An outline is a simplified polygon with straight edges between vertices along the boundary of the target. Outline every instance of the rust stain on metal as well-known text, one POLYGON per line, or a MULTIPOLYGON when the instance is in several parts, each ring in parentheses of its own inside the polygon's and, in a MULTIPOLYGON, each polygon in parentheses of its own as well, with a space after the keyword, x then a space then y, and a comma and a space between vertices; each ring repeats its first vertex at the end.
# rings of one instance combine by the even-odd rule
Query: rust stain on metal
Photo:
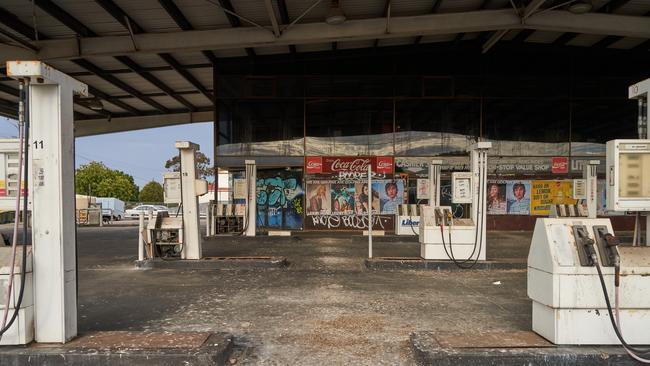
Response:
POLYGON ((90 333, 82 336, 65 345, 66 348, 124 348, 145 349, 196 348, 200 347, 208 338, 211 333, 203 332, 144 332, 122 331, 104 331, 90 333))
POLYGON ((492 331, 488 332, 474 331, 470 333, 439 332, 432 335, 434 339, 442 348, 528 348, 553 347, 553 345, 535 333, 527 331, 492 331))

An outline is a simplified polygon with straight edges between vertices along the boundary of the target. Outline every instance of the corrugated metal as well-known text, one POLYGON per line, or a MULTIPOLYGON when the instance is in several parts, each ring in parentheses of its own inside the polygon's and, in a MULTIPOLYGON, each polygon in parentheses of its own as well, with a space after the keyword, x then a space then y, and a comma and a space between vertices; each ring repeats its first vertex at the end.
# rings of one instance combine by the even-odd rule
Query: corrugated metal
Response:
POLYGON ((135 55, 128 55, 131 59, 141 66, 146 67, 168 66, 167 63, 162 60, 158 55, 154 54, 139 54, 135 55))
POLYGON ((650 12, 650 1, 646 0, 632 0, 616 12, 617 14, 634 15, 644 15, 650 12))
POLYGON ((438 12, 443 13, 469 11, 476 10, 480 8, 484 0, 455 0, 451 1, 443 1, 438 12))
MULTIPOLYGON (((267 13, 265 5, 262 0, 235 0, 231 1, 235 12, 240 15, 248 19, 261 25, 269 25, 271 24, 269 16, 267 13)), ((241 20, 241 26, 252 26, 251 24, 241 20)), ((280 18, 276 9, 276 17, 280 18)), ((215 10, 219 11, 224 12, 220 8, 215 10)), ((274 5, 277 2, 273 1, 274 5)), ((217 0, 210 0, 215 1, 217 0)))
MULTIPOLYGON (((157 111, 155 108, 144 102, 143 102, 136 98, 121 98, 120 100, 136 108, 141 111, 149 112, 153 112, 157 111)), ((123 95, 125 94, 121 94, 119 95, 123 95)))
MULTIPOLYGON (((329 1, 325 0, 321 2, 300 20, 300 23, 323 22, 326 16, 329 6, 329 1)), ((315 0, 312 1, 308 0, 286 0, 286 4, 291 22, 296 19, 306 10, 315 3, 315 0)), ((343 0, 343 5, 345 5, 346 0, 343 0)))
POLYGON ((192 74, 200 81, 202 85, 209 89, 212 89, 212 68, 197 68, 191 70, 192 74))
POLYGON ((229 49, 227 50, 217 50, 212 52, 216 55, 216 56, 220 58, 235 57, 239 57, 246 56, 246 51, 243 49, 229 49))
POLYGON ((563 34, 558 32, 540 31, 536 31, 530 35, 526 40, 526 42, 536 43, 540 43, 549 44, 553 42, 563 34))
POLYGON ((206 58, 201 52, 197 51, 189 51, 191 52, 179 53, 172 53, 172 56, 179 62, 184 65, 191 64, 205 64, 210 62, 206 58))
POLYGON ((2 0, 0 6, 17 16, 20 20, 41 32, 49 37, 55 38, 68 37, 74 37, 75 33, 71 31, 68 27, 59 22, 37 7, 33 8, 31 1, 21 0, 2 0), (35 18, 33 17, 33 13, 35 14, 35 18))
POLYGON ((647 39, 638 38, 626 37, 612 44, 609 48, 622 49, 631 49, 646 41, 647 39))
POLYGON ((162 7, 157 0, 139 0, 135 1, 131 0, 114 0, 117 5, 123 10, 137 23, 148 32, 164 32, 177 31, 178 29, 177 25, 162 7))
POLYGON ((124 69, 128 68, 125 65, 118 61, 113 57, 84 57, 84 59, 105 70, 124 69))
POLYGON ((166 96, 160 96, 152 97, 152 99, 161 104, 171 109, 186 109, 188 108, 173 98, 169 96, 165 95, 166 96))
POLYGON ((207 98, 200 94, 186 94, 188 95, 183 95, 183 97, 195 106, 198 107, 208 107, 212 106, 212 103, 207 98))
POLYGON ((147 81, 136 73, 123 73, 114 75, 130 86, 143 93, 151 93, 160 92, 160 89, 159 89, 147 81))
POLYGON ((430 0, 399 0, 391 2, 391 16, 409 16, 427 14, 431 12, 434 1, 430 0))
MULTIPOLYGON (((156 71, 150 73, 163 82, 168 86, 174 90, 194 90, 194 87, 183 78, 175 71, 156 71)), ((192 73, 192 70, 189 71, 192 73)))
POLYGON ((590 46, 597 42, 598 41, 603 38, 602 35, 582 34, 581 34, 576 37, 567 43, 566 44, 566 45, 573 46, 584 46, 582 47, 590 46))
POLYGON ((92 0, 55 0, 56 4, 94 32, 100 35, 106 36, 111 35, 126 34, 127 30, 94 1, 92 0))
MULTIPOLYGON (((94 87, 105 93, 112 95, 121 95, 125 93, 125 92, 111 84, 98 77, 93 75, 94 76, 79 76, 75 78, 94 87)), ((120 77, 116 75, 116 77, 120 77)))
MULTIPOLYGON (((359 19, 381 17, 383 14, 385 6, 385 1, 379 0, 371 1, 373 0, 341 0, 340 5, 342 10, 348 19, 359 19)), ((322 22, 326 15, 323 15, 322 22)), ((330 3, 326 1, 326 3, 330 3)))
POLYGON ((199 29, 209 29, 230 27, 230 23, 222 10, 215 5, 205 0, 174 0, 175 3, 194 28, 199 29))

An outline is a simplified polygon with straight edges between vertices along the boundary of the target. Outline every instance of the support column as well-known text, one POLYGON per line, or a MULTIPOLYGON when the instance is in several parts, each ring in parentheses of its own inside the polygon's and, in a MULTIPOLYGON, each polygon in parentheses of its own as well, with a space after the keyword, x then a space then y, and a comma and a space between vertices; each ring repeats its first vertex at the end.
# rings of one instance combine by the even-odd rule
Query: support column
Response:
POLYGON ((246 204, 247 214, 244 225, 246 226, 245 236, 256 236, 256 218, 257 214, 256 195, 256 165, 254 160, 245 160, 247 189, 246 194, 246 204))
POLYGON ((479 142, 471 147, 471 160, 472 184, 474 188, 471 214, 471 218, 479 231, 477 236, 480 243, 481 250, 478 254, 479 260, 486 260, 486 212, 486 208, 487 166, 487 150, 492 147, 492 142, 479 142))
POLYGON ((442 160, 431 160, 429 167, 429 206, 434 207, 440 206, 440 176, 441 172, 442 160))
POLYGON ((16 61, 7 63, 7 74, 12 77, 29 79, 29 106, 31 125, 30 132, 31 178, 29 187, 32 204, 32 222, 34 313, 35 340, 40 343, 64 343, 77 335, 76 243, 75 228, 74 156, 73 94, 86 95, 88 86, 38 61, 16 61))
POLYGON ((585 181, 586 191, 586 200, 587 206, 588 218, 597 218, 597 195, 598 197, 597 188, 597 166, 601 163, 597 160, 592 160, 585 164, 583 173, 585 181))
POLYGON ((199 209, 196 185, 198 180, 197 176, 195 160, 195 152, 199 149, 199 145, 193 143, 188 141, 177 141, 175 147, 179 149, 180 155, 180 162, 181 194, 183 218, 183 248, 181 255, 183 259, 202 259, 202 238, 200 232, 199 209))

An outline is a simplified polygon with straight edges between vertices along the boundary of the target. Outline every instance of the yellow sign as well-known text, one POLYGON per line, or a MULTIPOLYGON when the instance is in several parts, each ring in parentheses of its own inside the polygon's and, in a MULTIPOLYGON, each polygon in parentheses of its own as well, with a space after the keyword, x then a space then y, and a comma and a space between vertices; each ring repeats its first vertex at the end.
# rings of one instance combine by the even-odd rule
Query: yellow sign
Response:
POLYGON ((530 214, 542 216, 549 214, 551 204, 576 204, 578 201, 571 198, 572 192, 572 181, 548 180, 535 180, 537 181, 532 181, 530 214))

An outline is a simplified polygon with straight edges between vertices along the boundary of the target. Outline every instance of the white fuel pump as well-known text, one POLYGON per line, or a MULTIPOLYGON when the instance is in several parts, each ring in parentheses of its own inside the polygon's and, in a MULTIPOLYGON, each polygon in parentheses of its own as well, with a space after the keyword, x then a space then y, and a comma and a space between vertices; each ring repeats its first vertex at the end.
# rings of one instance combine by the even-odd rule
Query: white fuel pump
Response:
POLYGON ((145 252, 150 259, 156 257, 169 258, 173 257, 194 260, 202 258, 202 240, 200 228, 198 197, 208 192, 207 181, 198 178, 195 157, 200 145, 187 141, 177 141, 175 145, 180 155, 180 172, 172 172, 163 174, 164 197, 165 203, 180 203, 180 211, 176 214, 160 213, 154 217, 150 216, 145 229, 143 217, 140 222, 140 240, 139 259, 143 261, 145 252))
POLYGON ((471 204, 470 218, 454 218, 450 206, 440 206, 439 185, 440 165, 432 165, 430 179, 434 180, 436 187, 430 186, 433 191, 430 201, 434 205, 421 207, 421 217, 419 229, 419 240, 421 244, 421 257, 425 259, 452 260, 460 267, 470 268, 479 260, 486 260, 486 200, 485 195, 487 172, 487 150, 491 148, 491 142, 479 142, 471 147, 471 172, 458 172, 452 173, 452 203, 471 204))
MULTIPOLYGON (((650 362, 648 351, 636 348, 630 345, 650 344, 650 299, 647 295, 650 291, 650 247, 622 245, 614 233, 609 219, 590 217, 568 218, 538 218, 534 231, 528 258, 528 295, 533 301, 533 330, 555 344, 621 344, 632 357, 641 362, 650 362)), ((643 211, 650 210, 650 175, 647 171, 650 164, 650 140, 614 140, 607 143, 607 187, 608 209, 620 211, 634 210, 643 211)))
MULTIPOLYGON (((25 132, 26 140, 31 147, 29 151, 31 160, 25 159, 32 169, 29 190, 32 203, 32 259, 23 257, 21 275, 22 280, 20 295, 13 301, 12 308, 20 309, 16 320, 3 336, 1 344, 23 344, 31 342, 33 337, 37 342, 50 343, 65 343, 77 335, 76 259, 74 168, 73 94, 87 96, 88 86, 39 61, 13 61, 7 63, 7 75, 28 85, 28 119, 33 123, 25 132)), ((23 252, 29 252, 25 245, 23 252)))

